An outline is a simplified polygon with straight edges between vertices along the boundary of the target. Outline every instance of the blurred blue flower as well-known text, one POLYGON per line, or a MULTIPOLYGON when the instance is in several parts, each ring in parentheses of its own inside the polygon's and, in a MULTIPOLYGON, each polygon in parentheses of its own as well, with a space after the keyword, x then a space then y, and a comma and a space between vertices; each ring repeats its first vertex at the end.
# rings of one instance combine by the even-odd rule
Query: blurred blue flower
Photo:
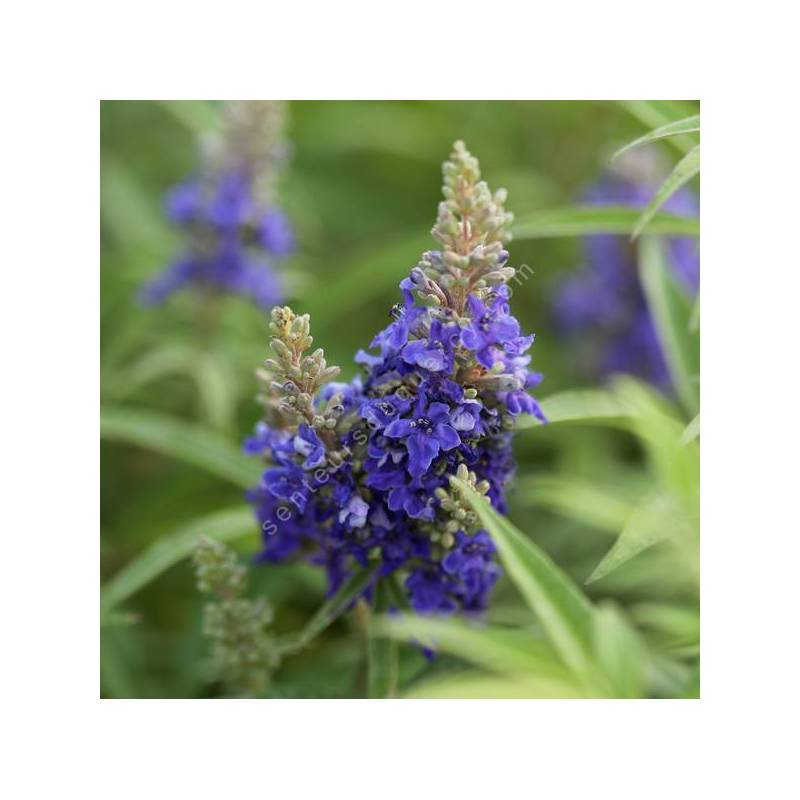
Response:
MULTIPOLYGON (((583 372, 593 379, 623 372, 638 376, 663 389, 669 389, 670 381, 662 349, 638 279, 636 249, 625 236, 593 235, 584 238, 585 264, 577 273, 562 282, 555 299, 555 313, 560 328, 575 342, 577 359, 583 372)), ((621 205, 641 209, 650 201, 656 188, 648 182, 610 175, 603 178, 586 193, 584 200, 591 205, 621 205)), ((696 239, 689 237, 672 237, 667 240, 669 264, 677 281, 689 295, 695 295, 699 286, 699 256, 696 239)), ((664 210, 681 216, 697 216, 698 208, 694 196, 685 188, 672 196, 664 206, 664 210)))
POLYGON ((168 218, 184 230, 185 246, 174 262, 142 287, 139 298, 146 305, 159 304, 184 286, 196 286, 247 297, 263 308, 270 308, 282 298, 283 292, 274 267, 275 260, 290 255, 294 249, 294 235, 289 220, 270 198, 272 190, 264 190, 274 181, 277 159, 264 158, 264 151, 278 147, 252 120, 264 122, 262 103, 233 103, 228 111, 230 129, 218 144, 216 157, 208 157, 199 175, 190 177, 169 190, 165 199, 165 211, 168 218), (239 127, 243 129, 254 142, 247 141, 239 127), (264 141, 257 141, 260 133, 264 141))

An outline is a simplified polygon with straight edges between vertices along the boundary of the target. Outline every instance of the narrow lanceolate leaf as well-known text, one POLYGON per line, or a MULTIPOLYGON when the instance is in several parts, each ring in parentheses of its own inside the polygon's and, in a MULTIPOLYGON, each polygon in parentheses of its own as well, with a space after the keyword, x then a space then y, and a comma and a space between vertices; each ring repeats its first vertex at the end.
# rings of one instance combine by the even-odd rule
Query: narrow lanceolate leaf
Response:
POLYGON ((639 267, 640 282, 650 311, 654 321, 658 338, 665 357, 671 378, 679 397, 689 413, 696 414, 699 409, 699 386, 694 377, 699 374, 699 340, 697 335, 690 332, 688 322, 691 311, 689 301, 673 276, 665 255, 663 243, 652 237, 643 238, 640 246, 639 267))
POLYGON ((620 698, 638 698, 644 695, 647 676, 650 667, 648 655, 644 643, 638 633, 612 604, 602 604, 596 609, 594 619, 594 650, 598 665, 604 672, 609 682, 613 696, 620 698))
MULTIPOLYGON (((699 104, 689 101, 661 100, 623 100, 618 103, 623 108, 644 126, 649 129, 656 128, 677 120, 682 119, 696 112, 699 104)), ((697 134, 679 135, 666 140, 679 151, 686 154, 697 142, 697 134)))
POLYGON ((195 360, 199 357, 199 349, 181 344, 169 344, 153 348, 132 364, 122 369, 111 371, 104 364, 103 375, 103 392, 106 397, 112 397, 117 403, 151 383, 169 375, 181 374, 193 377, 195 360))
POLYGON ((598 530, 618 534, 633 511, 633 503, 615 487, 607 484, 591 482, 576 476, 536 474, 517 480, 516 485, 519 501, 524 503, 527 499, 535 506, 548 509, 566 518, 573 519, 598 530))
POLYGON ((682 511, 681 507, 670 495, 659 493, 651 493, 635 510, 617 540, 586 581, 587 584, 600 579, 615 570, 646 549, 666 540, 687 535, 690 522, 682 511))
POLYGON ((680 649, 685 650, 693 646, 699 647, 700 639, 700 611, 698 605, 684 605, 652 602, 637 604, 630 609, 631 616, 642 627, 652 630, 658 635, 661 648, 673 651, 680 649))
MULTIPOLYGON (((596 234, 607 234, 630 235, 634 233, 642 215, 638 210, 621 206, 576 206, 537 212, 518 218, 512 227, 513 236, 517 240, 580 236, 596 234)), ((699 236, 699 221, 693 217, 685 217, 663 212, 654 217, 647 231, 653 234, 699 236)))
POLYGON ((498 676, 473 671, 471 672, 433 678, 416 683, 404 696, 415 699, 555 699, 579 699, 597 696, 570 677, 562 679, 528 673, 498 676))
POLYGON ((698 144, 679 162, 658 190, 653 198, 642 213, 635 227, 631 238, 635 239, 647 227, 649 233, 660 233, 661 232, 649 225, 663 204, 679 189, 700 172, 700 147, 698 144))
POLYGON ((287 637, 281 645, 281 649, 285 652, 292 652, 305 646, 328 627, 361 596, 373 580, 380 564, 376 563, 353 573, 342 585, 337 592, 322 605, 298 635, 287 637))
POLYGON ((261 470, 257 460, 244 455, 225 438, 202 427, 154 412, 136 410, 114 407, 101 408, 100 432, 103 439, 140 446, 199 467, 218 477, 245 488, 251 487, 258 482, 261 470))
POLYGON ((680 441, 681 446, 685 446, 695 439, 699 437, 700 433, 700 414, 698 413, 687 426, 684 430, 681 436, 680 441))
POLYGON ((116 607, 156 578, 170 567, 191 555, 199 537, 206 536, 224 542, 256 534, 257 528, 251 509, 241 506, 210 514, 196 519, 172 533, 161 537, 114 575, 101 590, 101 615, 109 624, 118 617, 110 614, 116 607))
POLYGON ((566 676, 565 669, 552 647, 545 641, 536 638, 526 631, 476 625, 460 619, 436 617, 424 617, 408 614, 382 618, 376 628, 379 634, 403 641, 413 640, 430 649, 456 656, 474 665, 490 671, 506 674, 526 674, 562 678, 566 676))
POLYGON ((497 547, 501 561, 509 576, 536 615, 546 634, 565 664, 582 680, 588 680, 592 673, 591 635, 593 609, 586 597, 578 588, 552 561, 548 556, 506 519, 495 512, 490 505, 467 484, 455 477, 450 480, 458 488, 477 514, 497 547))
MULTIPOLYGON (((599 389, 590 389, 586 390, 570 390, 555 394, 541 401, 540 406, 550 425, 564 422, 611 425, 615 427, 624 426, 630 417, 630 411, 612 392, 599 389)), ((526 415, 518 418, 514 429, 519 430, 542 426, 541 422, 533 416, 526 415)))
POLYGON ((654 141, 682 134, 692 133, 700 131, 700 115, 698 114, 657 127, 657 128, 627 144, 614 153, 611 159, 613 161, 631 149, 654 141))

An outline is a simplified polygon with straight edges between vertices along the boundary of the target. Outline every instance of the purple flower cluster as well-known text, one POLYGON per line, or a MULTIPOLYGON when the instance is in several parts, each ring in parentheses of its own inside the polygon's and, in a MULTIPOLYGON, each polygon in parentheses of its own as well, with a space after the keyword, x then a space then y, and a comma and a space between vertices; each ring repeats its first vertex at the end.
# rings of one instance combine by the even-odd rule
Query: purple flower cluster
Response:
POLYGON ((403 300, 391 309, 392 320, 355 359, 365 371, 350 384, 322 384, 321 375, 337 370, 326 366, 321 349, 306 355, 311 345, 308 316, 298 317, 288 308, 272 310, 273 358, 266 361, 264 401, 269 413, 246 445, 247 452, 264 454, 269 463, 258 486, 249 495, 264 535, 263 559, 276 562, 298 554, 326 568, 332 593, 355 567, 378 563, 378 579, 390 579, 404 589, 408 604, 419 613, 480 612, 486 608, 492 588, 500 574, 493 542, 450 478, 468 483, 500 512, 506 512, 505 491, 514 471, 511 443, 515 417, 527 413, 545 419, 529 391, 542 377, 529 369, 532 335, 524 335, 509 308, 510 291, 506 283, 514 274, 504 247, 510 215, 503 209, 504 192, 493 195, 479 178, 478 163, 459 142, 445 168, 445 197, 434 232, 443 249, 428 252, 400 285, 403 300))
POLYGON ((273 465, 264 472, 261 484, 249 494, 264 534, 263 560, 279 561, 299 552, 327 568, 332 592, 353 564, 367 565, 370 559, 381 558, 383 576, 403 569, 410 603, 419 612, 481 611, 500 572, 493 557, 494 547, 485 530, 469 535, 460 528, 441 533, 446 521, 436 490, 447 490, 450 478, 462 464, 488 485, 486 492, 495 508, 505 512, 504 489, 513 473, 510 424, 515 414, 532 413, 543 419, 535 400, 524 390, 537 384, 541 377, 527 369, 533 336, 523 336, 508 307, 508 287, 500 286, 481 299, 471 297, 464 316, 422 305, 412 294, 412 278, 402 282, 406 302, 394 312, 397 318, 371 342, 381 355, 360 353, 357 360, 368 367, 366 379, 347 384, 328 384, 317 400, 318 411, 335 396, 339 419, 348 421, 346 434, 335 443, 336 460, 326 463, 326 446, 313 427, 301 422, 296 431, 275 430, 262 423, 245 445, 247 452, 267 454, 273 465))
POLYGON ((167 196, 166 209, 170 219, 185 229, 188 239, 187 247, 171 266, 143 287, 142 298, 146 304, 158 304, 187 284, 198 285, 249 297, 262 308, 270 308, 280 300, 282 293, 278 279, 271 265, 271 258, 288 256, 294 249, 294 239, 290 223, 284 214, 276 208, 262 209, 254 196, 251 176, 243 173, 223 174, 211 185, 200 179, 192 178, 173 188, 167 196))
POLYGON ((170 220, 186 232, 186 247, 169 267, 142 287, 141 298, 146 305, 158 304, 187 284, 249 297, 261 308, 270 308, 282 298, 281 286, 272 265, 274 260, 290 255, 294 249, 294 235, 288 218, 273 203, 264 188, 274 163, 251 154, 241 128, 253 139, 259 132, 250 118, 261 119, 264 110, 256 102, 251 109, 246 103, 229 110, 233 128, 220 144, 220 153, 206 165, 202 176, 189 178, 171 189, 166 196, 165 211, 170 220))
MULTIPOLYGON (((555 303, 557 320, 562 330, 576 342, 578 357, 586 373, 593 378, 624 372, 639 376, 662 388, 669 388, 670 380, 660 343, 638 280, 635 247, 624 237, 609 235, 594 235, 585 238, 585 266, 562 284, 555 303)), ((589 205, 622 205, 640 209, 645 207, 655 191, 649 183, 616 176, 607 176, 591 188, 584 198, 589 205)), ((673 237, 667 240, 670 263, 675 278, 688 294, 695 295, 699 285, 699 256, 696 239, 688 237, 673 237)), ((696 201, 688 190, 680 190, 664 204, 665 211, 684 216, 695 216, 698 212, 696 201)))

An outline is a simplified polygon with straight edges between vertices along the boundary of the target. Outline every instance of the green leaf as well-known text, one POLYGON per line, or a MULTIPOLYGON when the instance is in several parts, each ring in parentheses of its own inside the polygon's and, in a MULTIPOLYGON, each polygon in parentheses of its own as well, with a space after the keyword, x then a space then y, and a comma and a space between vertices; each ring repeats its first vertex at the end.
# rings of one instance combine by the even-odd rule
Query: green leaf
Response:
POLYGON ((374 612, 370 616, 367 632, 367 697, 372 698, 389 698, 397 696, 398 680, 398 649, 397 642, 378 634, 379 622, 374 614, 388 610, 389 604, 389 593, 385 581, 381 579, 376 586, 374 612))
POLYGON ((649 602, 637 604, 631 607, 630 612, 632 617, 639 626, 657 632, 661 648, 673 651, 677 649, 683 650, 699 646, 700 638, 700 620, 699 607, 695 605, 680 605, 673 603, 664 603, 649 602))
POLYGON ((334 622, 364 591, 372 581, 381 564, 376 563, 354 572, 342 585, 336 593, 323 604, 309 621, 299 634, 286 637, 280 646, 283 652, 293 652, 304 647, 334 622))
POLYGON ((615 380, 614 388, 621 400, 632 409, 633 430, 641 440, 646 452, 648 461, 661 493, 674 499, 679 525, 673 525, 674 532, 682 535, 671 537, 687 571, 685 577, 695 582, 699 577, 699 505, 700 451, 696 440, 680 445, 683 426, 666 400, 650 386, 628 377, 615 380))
MULTIPOLYGON (((621 100, 618 104, 644 126, 649 129, 656 128, 686 117, 697 112, 699 106, 697 102, 669 100, 621 100)), ((684 153, 688 152, 697 142, 697 137, 691 134, 669 138, 668 142, 678 150, 684 153)))
MULTIPOLYGON (((653 226, 649 224, 664 203, 679 189, 700 172, 700 148, 698 144, 681 159, 670 174, 665 180, 641 215, 633 231, 631 238, 635 239, 648 226, 648 233, 656 234, 662 232, 653 226)), ((695 220, 698 226, 699 234, 699 221, 695 220)))
POLYGON ((648 682, 651 692, 651 696, 659 698, 671 698, 682 697, 688 680, 690 676, 690 671, 684 663, 655 651, 651 656, 650 671, 648 682))
MULTIPOLYGON (((541 401, 540 406, 550 425, 565 422, 595 424, 607 424, 616 427, 626 427, 630 411, 612 391, 598 389, 589 389, 585 390, 570 390, 558 393, 541 401)), ((516 420, 515 430, 521 430, 540 427, 543 423, 531 415, 523 415, 516 420)))
POLYGON ((688 327, 689 328, 689 332, 695 334, 699 332, 700 328, 700 293, 698 290, 690 315, 688 327))
POLYGON ((467 672, 460 674, 434 678, 417 683, 404 696, 408 698, 419 699, 525 699, 554 698, 567 699, 584 698, 596 696, 570 678, 559 679, 548 676, 537 676, 529 674, 494 676, 476 672, 467 672))
POLYGON ((575 520, 599 530, 617 535, 633 511, 634 506, 628 498, 620 495, 616 487, 592 482, 574 476, 537 474, 517 481, 517 488, 520 499, 527 499, 538 507, 543 507, 562 516, 575 520))
POLYGON ((681 446, 685 446, 700 436, 700 414, 698 413, 687 426, 684 430, 681 436, 680 441, 681 446))
MULTIPOLYGON (((641 219, 641 211, 623 206, 575 206, 537 212, 518 218, 512 227, 513 238, 520 240, 560 237, 570 237, 597 234, 609 234, 630 235, 634 234, 641 219)), ((680 235, 699 236, 699 220, 694 217, 684 217, 662 212, 653 218, 647 233, 666 235, 680 235)))
POLYGON ((588 600, 569 578, 554 564, 550 558, 506 519, 495 512, 485 498, 479 495, 466 483, 456 478, 450 479, 477 514, 496 545, 502 562, 509 576, 537 617, 551 642, 563 661, 581 680, 588 681, 592 673, 591 637, 593 609, 588 600))
POLYGON ((199 537, 206 536, 224 542, 255 534, 258 530, 251 508, 240 506, 213 513, 196 519, 172 533, 160 538, 116 573, 101 589, 101 615, 109 625, 119 616, 111 613, 116 607, 156 578, 170 567, 191 555, 199 537))
POLYGON ((233 446, 223 437, 202 427, 154 412, 112 407, 101 408, 101 438, 143 447, 204 469, 210 473, 239 486, 250 488, 258 482, 261 471, 261 467, 257 459, 243 455, 238 448, 233 446))
POLYGON ((596 659, 608 678, 613 696, 620 698, 640 698, 644 695, 649 667, 649 661, 646 647, 638 634, 613 604, 603 603, 596 609, 594 617, 593 642, 596 659))
POLYGON ((688 321, 691 312, 689 300, 678 285, 665 256, 663 242, 647 236, 640 244, 639 265, 639 277, 674 386, 685 408, 693 415, 699 412, 699 387, 694 378, 699 372, 699 341, 697 336, 690 333, 688 321))
POLYGON ((101 617, 101 628, 122 627, 137 624, 140 620, 140 616, 135 613, 124 611, 112 611, 101 617))
POLYGON ((438 617, 423 617, 411 614, 405 614, 382 618, 375 628, 379 634, 403 641, 414 640, 431 649, 456 656, 474 665, 493 672, 515 674, 535 674, 561 678, 565 677, 564 667, 550 645, 525 631, 497 627, 479 626, 461 619, 438 617))
POLYGON ((103 375, 103 389, 105 394, 119 402, 150 383, 168 375, 183 374, 191 377, 194 372, 194 362, 198 355, 198 349, 177 343, 151 349, 129 366, 112 371, 104 364, 103 375))
POLYGON ((177 343, 154 348, 146 353, 131 365, 121 369, 111 370, 103 368, 103 389, 105 397, 119 403, 149 384, 167 376, 179 375, 191 380, 204 417, 214 429, 223 431, 231 429, 235 410, 237 380, 228 363, 216 354, 203 348, 177 343))
POLYGON ((659 493, 652 493, 636 508, 617 540, 586 581, 587 584, 601 579, 649 547, 686 532, 688 523, 681 509, 670 495, 659 493))
POLYGON ((611 160, 613 161, 629 150, 638 146, 662 139, 682 134, 700 132, 700 114, 696 115, 662 125, 622 147, 612 156, 611 160))

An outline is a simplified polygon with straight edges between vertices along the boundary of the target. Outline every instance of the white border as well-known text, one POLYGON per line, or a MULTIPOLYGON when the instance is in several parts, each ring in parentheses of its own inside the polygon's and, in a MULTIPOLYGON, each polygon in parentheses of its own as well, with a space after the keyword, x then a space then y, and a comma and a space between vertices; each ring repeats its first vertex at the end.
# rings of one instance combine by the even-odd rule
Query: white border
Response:
POLYGON ((650 7, 638 2, 528 4, 503 2, 290 4, 163 2, 32 4, 7 12, 3 68, 11 92, 5 99, 3 166, 6 382, 7 482, 3 603, 6 625, 3 686, 10 699, 3 719, 11 739, 3 782, 19 784, 5 796, 41 797, 76 792, 123 798, 149 796, 229 797, 253 789, 276 795, 431 797, 443 790, 457 796, 628 797, 785 796, 792 783, 788 699, 796 690, 796 400, 786 380, 796 375, 797 244, 785 235, 796 228, 796 91, 788 83, 796 28, 774 2, 701 6, 682 1, 650 7), (412 702, 103 702, 97 701, 97 425, 98 98, 256 96, 300 98, 509 98, 702 97, 704 121, 703 212, 703 700, 699 702, 412 702))

